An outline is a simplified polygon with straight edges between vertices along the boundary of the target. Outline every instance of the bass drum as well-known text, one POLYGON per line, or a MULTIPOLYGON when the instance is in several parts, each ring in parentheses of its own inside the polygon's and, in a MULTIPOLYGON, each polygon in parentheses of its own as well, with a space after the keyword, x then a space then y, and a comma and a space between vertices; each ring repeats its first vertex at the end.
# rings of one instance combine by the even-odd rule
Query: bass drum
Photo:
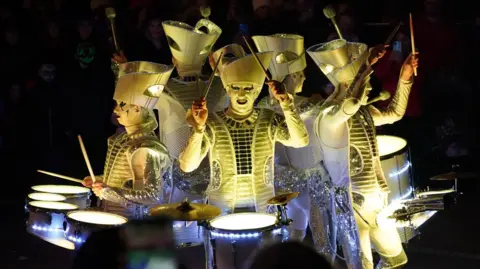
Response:
POLYGON ((382 169, 387 180, 389 188, 391 192, 389 195, 389 203, 395 200, 411 198, 413 194, 413 182, 410 158, 407 142, 405 139, 399 137, 386 135, 378 135, 377 140, 378 146, 382 169))

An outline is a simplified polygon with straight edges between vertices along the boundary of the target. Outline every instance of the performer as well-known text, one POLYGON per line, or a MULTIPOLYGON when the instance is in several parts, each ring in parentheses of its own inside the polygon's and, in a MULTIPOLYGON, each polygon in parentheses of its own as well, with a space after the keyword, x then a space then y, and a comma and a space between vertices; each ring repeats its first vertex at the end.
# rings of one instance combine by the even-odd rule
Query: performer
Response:
POLYGON ((395 96, 386 110, 380 110, 369 104, 368 94, 371 89, 369 78, 371 67, 385 52, 385 45, 379 45, 369 52, 367 45, 359 43, 347 43, 343 38, 326 43, 312 46, 307 51, 321 70, 335 87, 335 91, 322 106, 322 111, 316 121, 316 133, 319 138, 325 164, 334 185, 334 198, 336 206, 338 234, 349 266, 353 268, 374 268, 371 250, 371 242, 381 257, 381 261, 376 268, 395 268, 408 262, 394 223, 386 222, 377 222, 377 215, 386 206, 389 189, 382 171, 375 134, 375 126, 392 123, 401 119, 406 109, 409 94, 413 81, 413 70, 419 65, 416 56, 410 55, 403 64, 395 96), (353 211, 351 202, 353 200, 353 211))
MULTIPOLYGON (((258 96, 265 79, 265 73, 253 55, 248 55, 224 64, 219 69, 221 78, 226 88, 230 101, 228 108, 224 111, 208 114, 205 100, 196 101, 192 106, 187 119, 193 127, 193 133, 180 157, 180 167, 183 171, 190 172, 197 168, 208 152, 210 154, 211 180, 207 192, 209 203, 218 206, 225 212, 249 211, 264 212, 266 208, 266 201, 274 196, 273 175, 273 161, 274 145, 276 141, 292 147, 302 147, 308 144, 308 134, 302 121, 295 110, 291 95, 285 93, 278 82, 272 81, 267 82, 275 98, 279 101, 285 116, 276 115, 273 111, 254 108, 254 101, 258 96)), ((269 52, 257 54, 260 62, 267 67, 274 53, 269 52)))
POLYGON ((164 65, 147 62, 129 62, 119 65, 119 74, 113 99, 118 103, 114 111, 118 118, 118 122, 125 127, 126 131, 112 136, 108 140, 108 151, 103 175, 95 177, 96 182, 92 182, 91 176, 86 177, 83 184, 88 187, 92 186, 94 192, 102 201, 104 211, 123 215, 129 218, 142 218, 146 206, 163 202, 163 183, 162 176, 170 161, 168 150, 159 140, 154 131, 158 125, 152 110, 156 104, 173 68, 164 65))
MULTIPOLYGON (((293 148, 277 143, 275 151, 275 181, 278 189, 285 192, 297 191, 301 194, 287 205, 287 211, 294 222, 289 226, 289 239, 303 241, 309 222, 312 232, 316 249, 325 255, 332 256, 332 249, 331 245, 337 242, 328 242, 330 222, 330 179, 323 165, 320 150, 319 140, 315 138, 314 125, 315 120, 319 113, 322 100, 295 96, 294 101, 296 107, 307 128, 310 137, 308 146, 301 148, 293 148), (318 185, 317 189, 323 192, 309 193, 308 183, 318 185)), ((259 52, 272 51, 277 55, 271 62, 269 69, 273 79, 283 82, 289 94, 294 95, 301 92, 305 77, 303 71, 306 66, 304 46, 304 38, 298 35, 286 34, 276 34, 271 36, 252 36, 259 52)), ((271 109, 278 113, 282 112, 279 103, 270 96, 261 100, 258 106, 271 109)))
MULTIPOLYGON (((193 101, 203 96, 209 77, 202 74, 202 68, 212 48, 223 31, 209 19, 200 19, 194 27, 178 21, 166 21, 162 23, 172 55, 172 60, 179 76, 169 80, 165 93, 169 95, 184 108, 181 112, 174 110, 169 112, 177 117, 190 108, 193 101)), ((198 169, 189 173, 182 172, 179 168, 178 162, 174 160, 173 171, 173 184, 176 188, 171 189, 172 202, 178 202, 187 197, 191 200, 202 199, 206 185, 210 174, 208 160, 202 163, 198 169)), ((186 123, 184 117, 177 121, 167 120, 166 125, 167 131, 162 134, 162 139, 168 147, 172 157, 177 159, 184 147, 190 135, 190 128, 186 123)), ((212 111, 222 110, 227 106, 226 95, 219 78, 215 78, 210 89, 210 93, 207 98, 209 104, 208 109, 212 111)))

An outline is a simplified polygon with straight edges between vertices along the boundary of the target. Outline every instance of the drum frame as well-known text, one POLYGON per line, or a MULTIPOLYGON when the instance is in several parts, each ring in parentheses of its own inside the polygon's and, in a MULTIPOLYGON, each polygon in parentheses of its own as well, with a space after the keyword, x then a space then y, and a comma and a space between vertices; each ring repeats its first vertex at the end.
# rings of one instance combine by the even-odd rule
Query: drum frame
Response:
POLYGON ((100 211, 94 211, 77 210, 69 212, 65 215, 64 230, 65 228, 65 238, 69 241, 73 242, 73 243, 78 245, 84 243, 91 233, 98 230, 112 228, 120 226, 128 222, 129 220, 119 215, 118 216, 123 218, 128 221, 122 224, 115 225, 109 224, 109 225, 89 223, 77 220, 70 217, 69 218, 69 214, 77 212, 98 212, 105 213, 100 211), (73 232, 71 231, 73 227, 73 232))

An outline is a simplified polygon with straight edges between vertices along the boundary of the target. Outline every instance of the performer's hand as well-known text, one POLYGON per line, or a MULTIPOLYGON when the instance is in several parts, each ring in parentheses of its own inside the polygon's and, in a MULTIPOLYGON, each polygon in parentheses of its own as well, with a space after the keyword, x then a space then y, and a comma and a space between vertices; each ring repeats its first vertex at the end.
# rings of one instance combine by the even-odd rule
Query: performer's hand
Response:
POLYGON ((190 109, 191 116, 187 116, 187 121, 191 121, 188 123, 197 130, 199 130, 203 128, 206 124, 206 123, 208 116, 208 112, 206 100, 204 98, 200 98, 202 99, 193 102, 191 110, 190 109))
POLYGON ((288 101, 290 97, 289 96, 285 90, 284 85, 280 82, 273 80, 271 80, 266 83, 269 87, 275 99, 279 101, 280 102, 288 101))
POLYGON ((125 63, 128 62, 128 61, 123 51, 119 51, 118 53, 114 53, 113 56, 112 60, 119 64, 125 63))
POLYGON ((88 176, 84 178, 82 184, 84 186, 90 188, 92 187, 93 181, 91 176, 88 176))
POLYGON ((410 54, 406 59, 403 64, 402 69, 400 76, 401 79, 404 80, 409 81, 412 77, 416 68, 418 68, 419 63, 418 56, 419 52, 415 52, 415 54, 410 54))
POLYGON ((102 182, 98 182, 98 181, 92 184, 92 189, 94 193, 97 197, 101 197, 101 193, 103 189, 107 187, 108 186, 104 183, 102 182))
POLYGON ((371 50, 370 55, 368 59, 368 61, 370 65, 374 65, 380 59, 385 55, 386 51, 386 49, 390 46, 388 45, 381 44, 376 46, 371 50))

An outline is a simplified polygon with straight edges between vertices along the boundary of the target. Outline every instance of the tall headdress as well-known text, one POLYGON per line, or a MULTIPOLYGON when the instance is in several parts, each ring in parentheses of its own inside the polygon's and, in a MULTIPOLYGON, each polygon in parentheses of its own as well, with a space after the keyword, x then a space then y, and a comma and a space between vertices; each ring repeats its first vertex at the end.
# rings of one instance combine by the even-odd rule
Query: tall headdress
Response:
POLYGON ((135 62, 129 62, 119 65, 119 70, 118 79, 115 90, 113 99, 117 101, 138 105, 148 109, 153 109, 157 102, 173 70, 173 67, 161 64, 152 63, 150 62, 137 61, 135 62))
POLYGON ((283 81, 284 77, 290 74, 304 70, 306 67, 306 63, 304 47, 304 39, 302 36, 290 34, 276 34, 269 36, 253 36, 252 38, 259 52, 265 52, 270 51, 275 52, 269 67, 269 70, 272 75, 272 79, 279 81, 283 81))
MULTIPOLYGON (((235 44, 229 44, 219 49, 212 53, 211 58, 210 65, 213 71, 214 69, 215 71, 216 62, 219 58, 220 58, 220 64, 219 62, 215 75, 219 77, 222 72, 224 67, 228 65, 230 63, 239 58, 241 58, 247 55, 244 49, 241 45, 235 44), (220 55, 222 56, 221 59, 220 55)), ((223 86, 226 87, 225 83, 223 86)))
POLYGON ((200 19, 194 27, 182 22, 176 21, 165 21, 162 23, 169 46, 173 56, 176 60, 182 64, 182 68, 176 68, 180 76, 195 76, 200 74, 203 65, 213 46, 223 31, 218 26, 211 21, 206 19, 200 19))
POLYGON ((341 83, 347 83, 352 81, 357 74, 360 68, 365 62, 369 54, 367 44, 348 42, 343 39, 338 39, 329 42, 315 45, 307 49, 307 51, 310 56, 332 84, 336 87, 341 83))
MULTIPOLYGON (((220 77, 225 88, 230 84, 235 83, 252 83, 256 87, 262 87, 264 83, 266 77, 264 71, 257 61, 253 55, 245 55, 237 58, 229 57, 223 57, 222 63, 220 63, 218 68, 220 77)), ((264 52, 262 53, 258 53, 256 54, 262 64, 267 69, 273 56, 273 52, 264 52)))

